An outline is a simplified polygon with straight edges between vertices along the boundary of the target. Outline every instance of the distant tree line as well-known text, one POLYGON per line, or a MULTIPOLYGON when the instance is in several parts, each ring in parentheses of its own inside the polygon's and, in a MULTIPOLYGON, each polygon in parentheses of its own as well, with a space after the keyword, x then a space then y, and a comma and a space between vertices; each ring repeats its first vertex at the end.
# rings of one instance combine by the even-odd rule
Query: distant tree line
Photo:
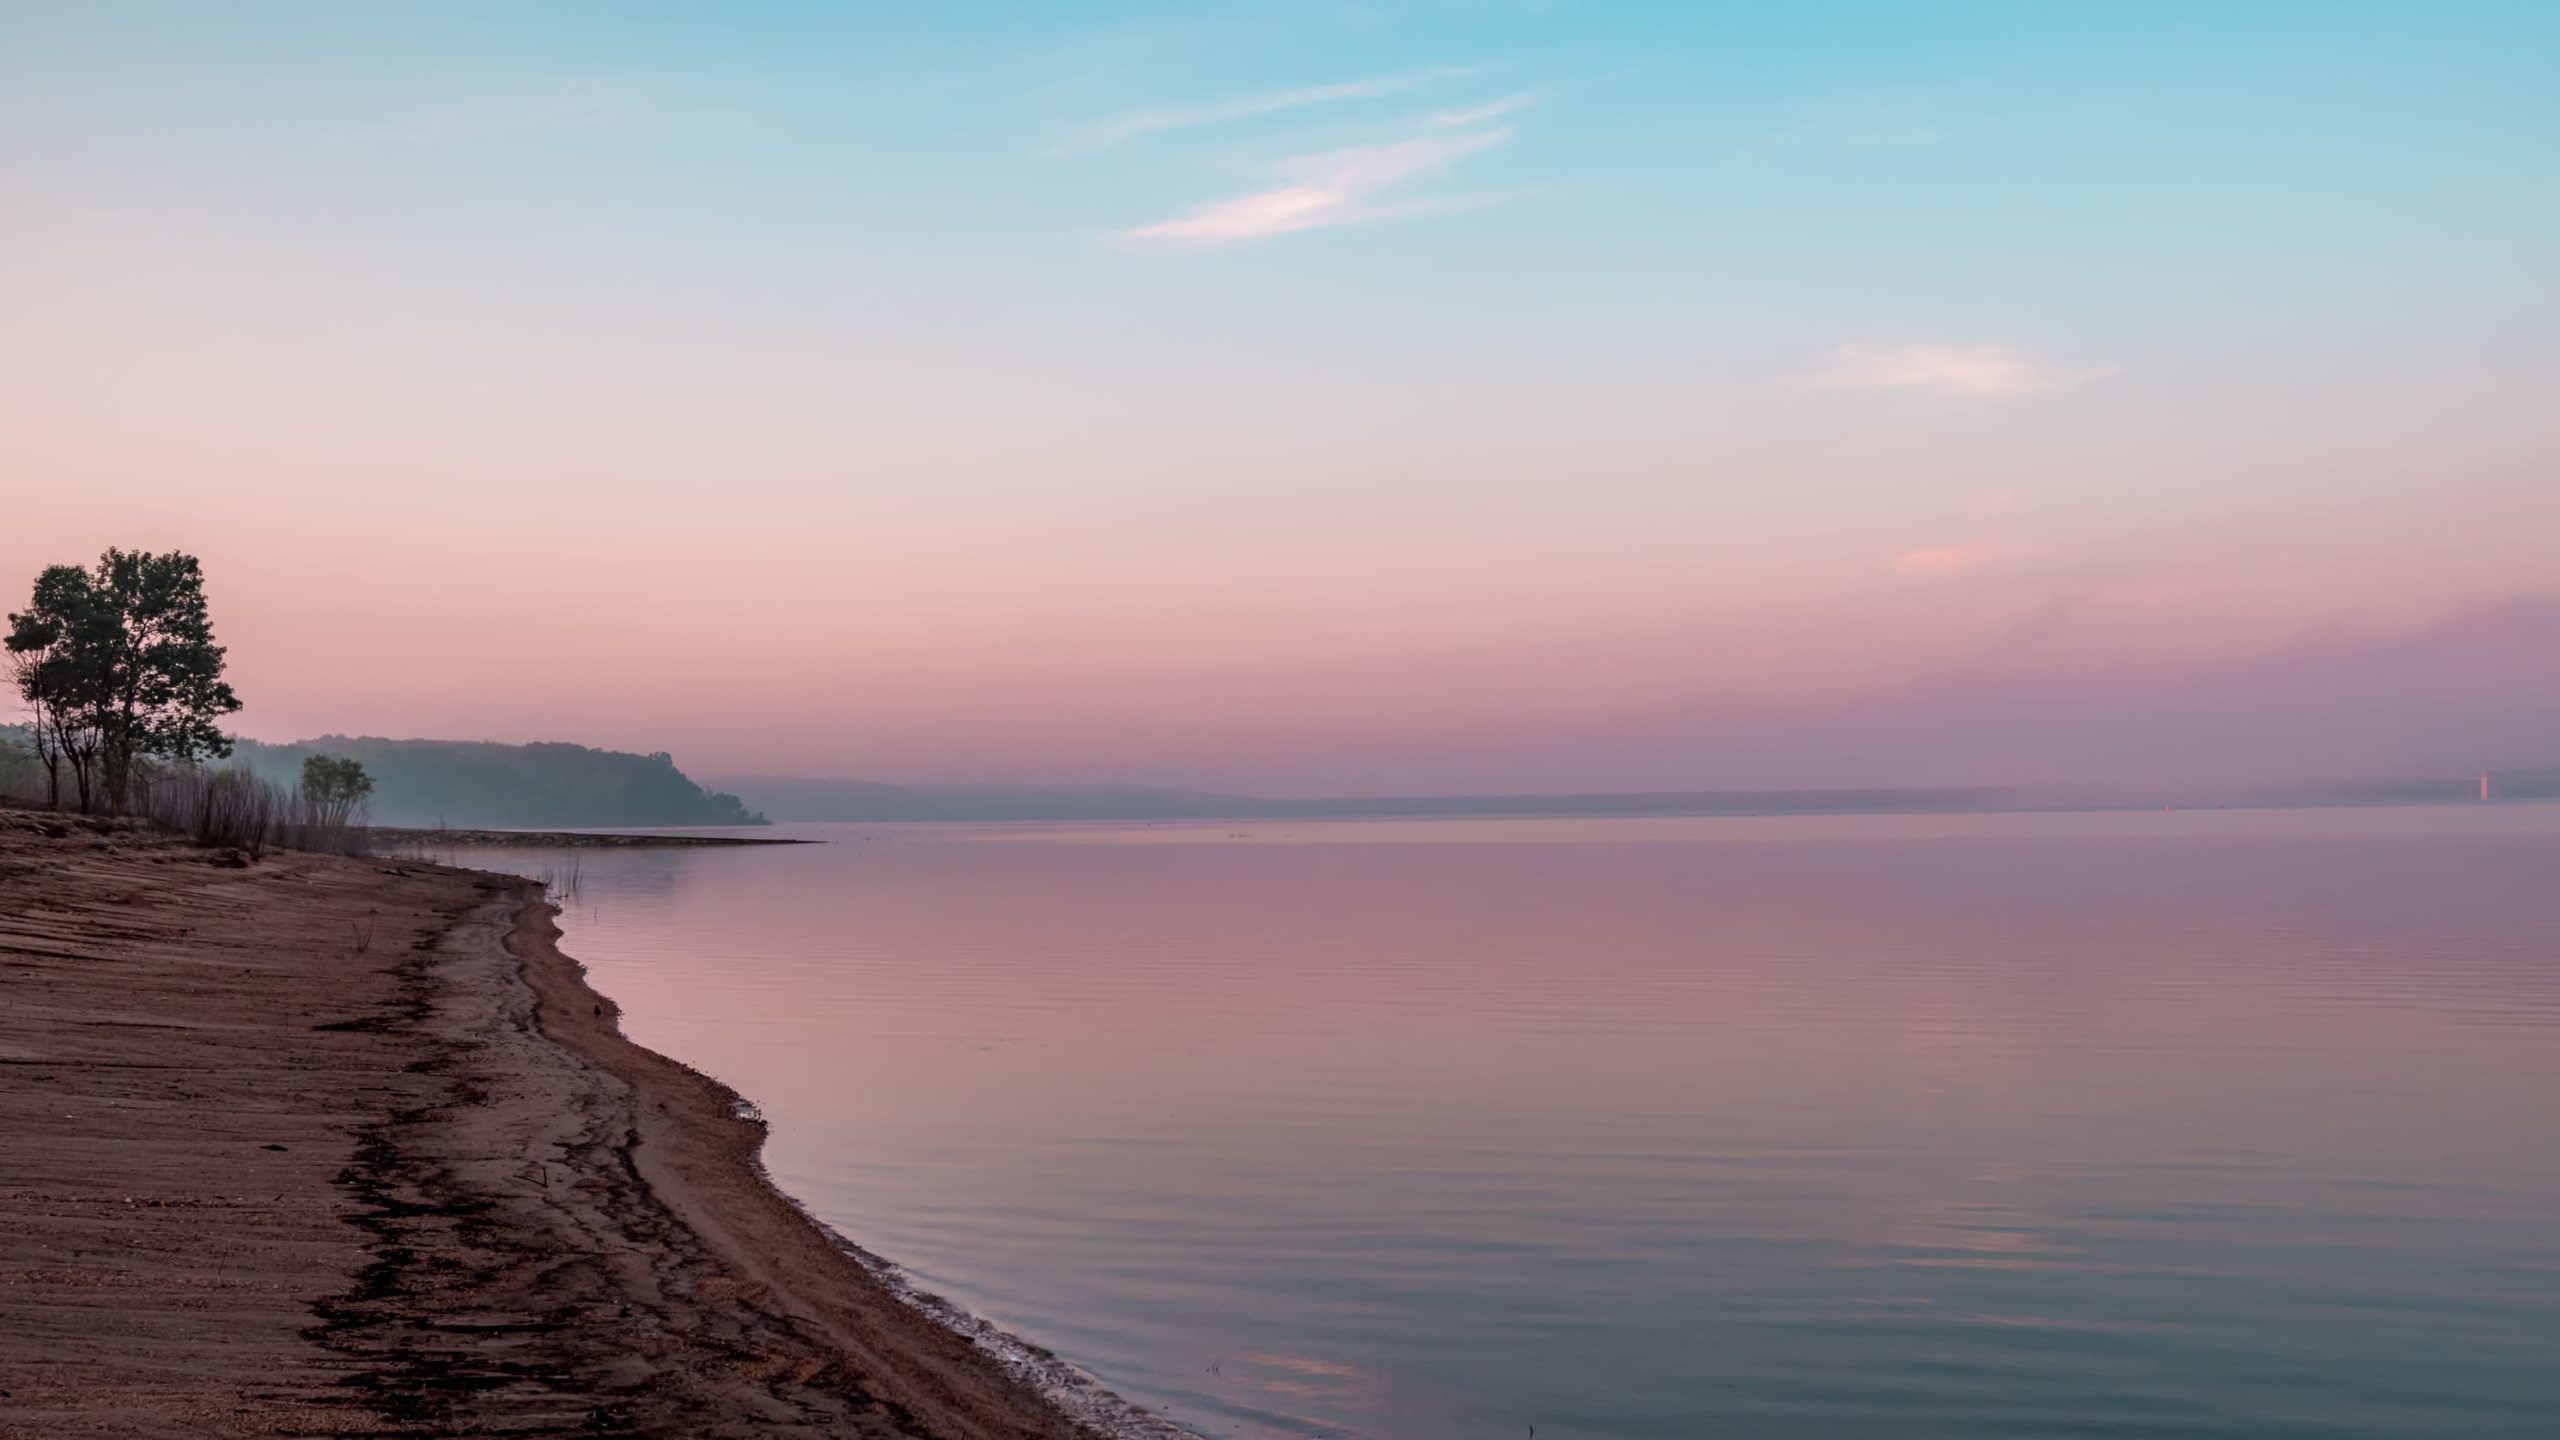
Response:
POLYGON ((285 746, 239 739, 237 758, 259 774, 290 782, 318 754, 359 762, 374 785, 369 797, 376 822, 399 825, 517 828, 759 825, 767 822, 733 795, 706 789, 685 775, 667 752, 636 754, 556 742, 522 744, 328 735, 285 746))

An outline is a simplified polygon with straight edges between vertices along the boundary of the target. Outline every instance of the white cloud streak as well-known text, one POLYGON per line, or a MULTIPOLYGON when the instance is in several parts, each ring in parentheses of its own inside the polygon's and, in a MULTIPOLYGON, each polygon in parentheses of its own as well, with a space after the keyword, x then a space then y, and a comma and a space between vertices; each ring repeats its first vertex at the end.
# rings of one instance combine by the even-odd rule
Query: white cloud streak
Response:
POLYGON ((1979 401, 2004 401, 2069 389, 2116 373, 2112 368, 2071 368, 2060 366, 2010 346, 1997 344, 1949 345, 1905 341, 1859 340, 1838 345, 1816 370, 1783 378, 1782 384, 1794 390, 1890 393, 1979 401))
POLYGON ((1447 195, 1393 197, 1390 192, 1445 170, 1464 158, 1502 146, 1513 136, 1506 127, 1345 148, 1292 157, 1273 167, 1283 184, 1198 206, 1179 216, 1124 232, 1128 238, 1142 241, 1208 244, 1233 242, 1301 231, 1402 219, 1462 204, 1470 197, 1447 195))
POLYGON ((1210 126, 1347 101, 1405 94, 1470 72, 1459 67, 1440 67, 1367 77, 1330 84, 1264 92, 1186 108, 1163 108, 1137 111, 1086 125, 1064 137, 1049 153, 1060 155, 1092 154, 1152 134, 1210 126))
POLYGON ((1538 97, 1532 92, 1521 92, 1475 106, 1436 112, 1427 117, 1426 124, 1435 129, 1451 129, 1474 128, 1515 113, 1535 103, 1538 97))

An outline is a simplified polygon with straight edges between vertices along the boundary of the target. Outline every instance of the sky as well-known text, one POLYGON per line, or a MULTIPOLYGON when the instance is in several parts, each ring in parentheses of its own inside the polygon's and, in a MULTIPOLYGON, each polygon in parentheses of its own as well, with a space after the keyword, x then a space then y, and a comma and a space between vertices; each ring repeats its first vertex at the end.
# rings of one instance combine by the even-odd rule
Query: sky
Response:
POLYGON ((2437 773, 2560 761, 2560 6, 2525 4, 1484 3, 1053 5, 0 4, 0 584, 119 545, 201 555, 248 733, 555 739, 674 754, 693 774, 1179 784, 1278 795, 2437 773))

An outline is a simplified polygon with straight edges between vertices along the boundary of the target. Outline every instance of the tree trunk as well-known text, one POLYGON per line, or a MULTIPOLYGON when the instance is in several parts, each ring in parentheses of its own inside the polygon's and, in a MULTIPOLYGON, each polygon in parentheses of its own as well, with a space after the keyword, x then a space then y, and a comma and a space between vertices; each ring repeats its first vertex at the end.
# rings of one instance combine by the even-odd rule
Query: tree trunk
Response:
POLYGON ((72 763, 81 814, 92 813, 93 791, 92 780, 93 756, 72 752, 69 757, 72 763))
POLYGON ((57 812, 62 808, 61 764, 64 759, 59 726, 49 719, 47 709, 40 707, 35 711, 31 728, 38 756, 45 767, 48 779, 48 809, 57 812))

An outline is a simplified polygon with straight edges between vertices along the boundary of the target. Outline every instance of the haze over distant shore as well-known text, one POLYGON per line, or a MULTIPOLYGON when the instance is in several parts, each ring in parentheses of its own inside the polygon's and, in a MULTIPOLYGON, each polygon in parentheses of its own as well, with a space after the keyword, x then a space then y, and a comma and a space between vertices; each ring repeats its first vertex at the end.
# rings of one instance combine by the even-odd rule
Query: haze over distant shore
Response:
POLYGON ((1192 819, 1271 819, 1872 813, 2187 806, 2299 806, 2461 803, 2486 798, 2508 800, 2560 798, 2560 767, 2451 776, 2386 778, 2271 785, 1936 787, 1391 796, 1284 799, 1137 786, 921 785, 771 776, 719 777, 712 782, 780 822, 1037 821, 1192 819))

